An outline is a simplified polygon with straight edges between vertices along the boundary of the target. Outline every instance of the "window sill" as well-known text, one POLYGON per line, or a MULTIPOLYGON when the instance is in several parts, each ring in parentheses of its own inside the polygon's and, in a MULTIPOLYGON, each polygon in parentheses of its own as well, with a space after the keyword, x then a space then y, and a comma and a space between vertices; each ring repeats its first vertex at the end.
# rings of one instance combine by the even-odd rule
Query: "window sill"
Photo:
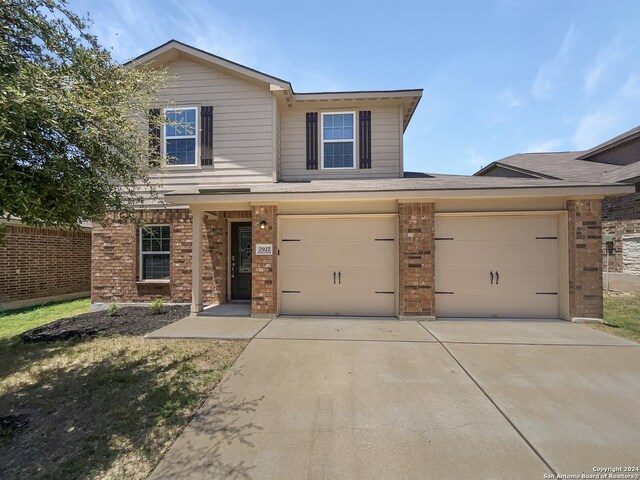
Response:
POLYGON ((199 165, 170 165, 166 164, 161 168, 168 170, 197 170, 201 168, 201 166, 199 165))
POLYGON ((136 281, 136 285, 166 285, 170 284, 170 280, 163 280, 160 279, 156 280, 146 280, 136 281))

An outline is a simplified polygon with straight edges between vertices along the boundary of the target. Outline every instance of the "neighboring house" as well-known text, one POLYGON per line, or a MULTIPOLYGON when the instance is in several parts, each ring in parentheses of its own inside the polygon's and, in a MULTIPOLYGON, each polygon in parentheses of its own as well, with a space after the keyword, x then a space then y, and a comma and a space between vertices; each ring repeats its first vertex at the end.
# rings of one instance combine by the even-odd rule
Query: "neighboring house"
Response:
POLYGON ((576 152, 535 153, 514 155, 492 163, 474 174, 480 176, 555 179, 595 182, 618 182, 635 186, 635 192, 620 196, 605 198, 602 204, 602 219, 604 251, 605 288, 636 292, 640 291, 640 192, 640 132, 639 126, 589 150, 576 152))
POLYGON ((191 303, 193 312, 223 302, 249 302, 254 316, 299 315, 396 316, 400 318, 431 319, 435 317, 602 318, 601 200, 604 196, 630 193, 631 187, 604 182, 403 174, 403 135, 420 100, 423 90, 296 93, 288 82, 172 40, 138 58, 133 64, 163 65, 174 76, 156 105, 173 121, 162 129, 150 128, 151 143, 167 156, 169 165, 153 174, 168 208, 151 197, 141 209, 146 228, 118 222, 115 215, 93 230, 92 301, 96 304, 114 302, 143 302, 159 296, 176 303, 191 303))
POLYGON ((40 228, 24 225, 18 220, 0 220, 6 230, 3 237, 0 237, 0 310, 19 308, 54 301, 64 300, 89 296, 91 280, 91 228, 87 224, 80 230, 76 231, 48 228, 40 228))

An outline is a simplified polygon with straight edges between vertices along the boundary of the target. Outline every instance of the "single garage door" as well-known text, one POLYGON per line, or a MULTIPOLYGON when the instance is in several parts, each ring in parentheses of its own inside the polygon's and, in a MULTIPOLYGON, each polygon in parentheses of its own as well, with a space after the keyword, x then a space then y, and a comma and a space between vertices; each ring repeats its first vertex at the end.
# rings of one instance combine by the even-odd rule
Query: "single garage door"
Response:
POLYGON ((310 218, 286 217, 281 215, 278 267, 280 289, 281 315, 396 316, 396 241, 397 235, 396 220, 394 216, 310 218))
POLYGON ((558 278, 559 266, 557 220, 555 216, 441 216, 435 218, 436 258, 435 287, 436 293, 436 313, 438 317, 558 318, 558 278))

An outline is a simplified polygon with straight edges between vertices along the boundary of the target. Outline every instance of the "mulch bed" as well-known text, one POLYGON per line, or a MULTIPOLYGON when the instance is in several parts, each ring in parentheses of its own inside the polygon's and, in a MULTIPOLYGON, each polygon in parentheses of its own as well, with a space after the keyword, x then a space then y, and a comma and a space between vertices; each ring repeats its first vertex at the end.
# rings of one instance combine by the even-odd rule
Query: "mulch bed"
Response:
POLYGON ((135 336, 141 336, 161 328, 189 315, 190 311, 190 306, 166 305, 161 314, 154 314, 149 307, 122 307, 116 316, 111 316, 108 311, 101 311, 82 314, 69 318, 61 319, 23 333, 20 337, 26 342, 37 342, 66 340, 81 337, 90 337, 120 335, 135 336))

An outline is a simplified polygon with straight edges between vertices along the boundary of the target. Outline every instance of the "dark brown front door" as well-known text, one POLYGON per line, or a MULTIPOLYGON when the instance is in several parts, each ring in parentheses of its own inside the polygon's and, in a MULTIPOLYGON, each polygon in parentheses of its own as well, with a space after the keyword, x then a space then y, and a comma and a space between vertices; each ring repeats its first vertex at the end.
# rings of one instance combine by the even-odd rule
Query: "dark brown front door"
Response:
POLYGON ((251 300, 251 274, 252 252, 252 227, 250 222, 232 222, 231 227, 231 291, 230 300, 251 300))

